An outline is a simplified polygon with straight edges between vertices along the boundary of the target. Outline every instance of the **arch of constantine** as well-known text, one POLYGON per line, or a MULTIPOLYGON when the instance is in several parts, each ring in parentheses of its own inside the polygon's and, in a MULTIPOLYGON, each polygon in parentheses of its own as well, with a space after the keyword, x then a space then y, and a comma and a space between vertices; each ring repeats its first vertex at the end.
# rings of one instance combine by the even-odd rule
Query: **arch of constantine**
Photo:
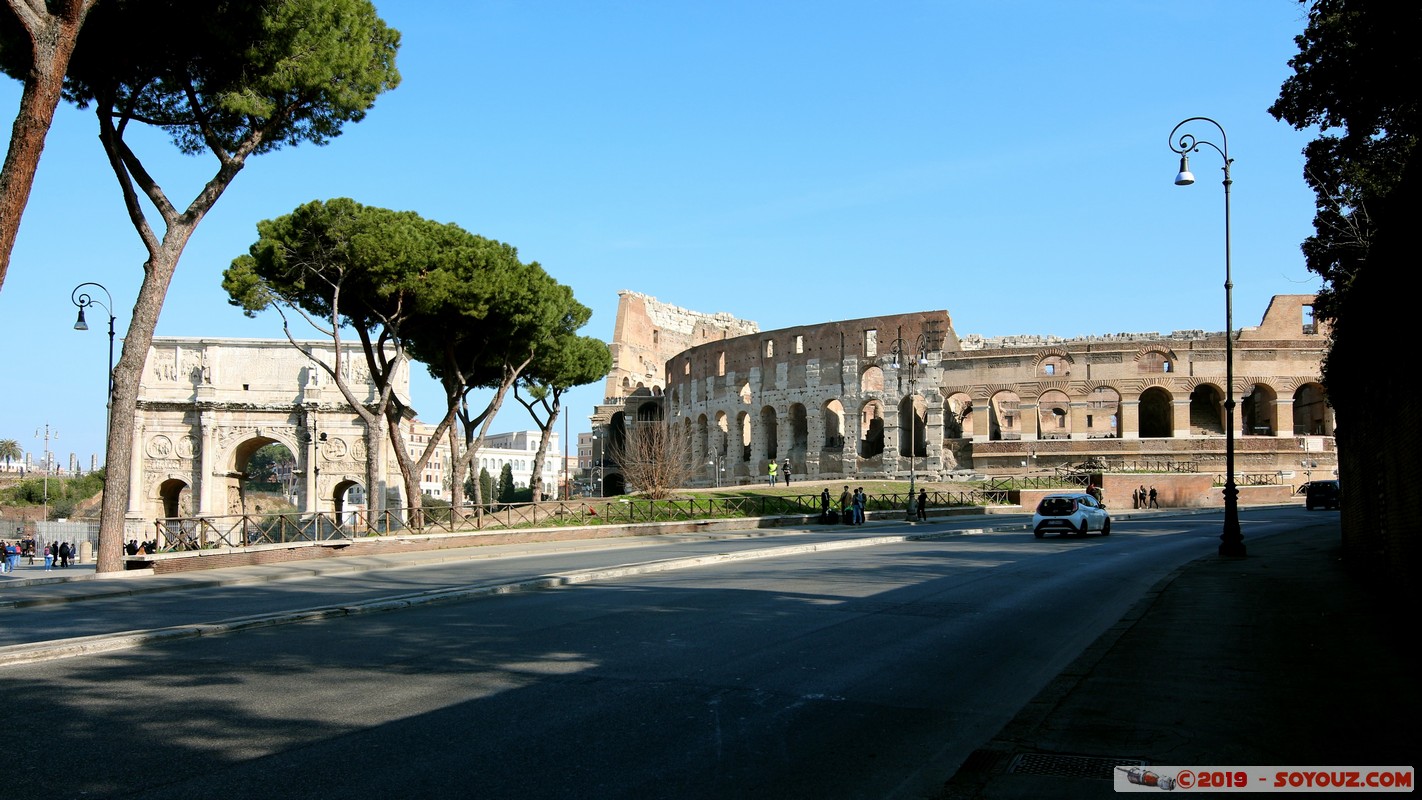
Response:
MULTIPOLYGON (((731 479, 744 481, 764 475, 766 461, 789 459, 797 477, 908 477, 911 469, 931 480, 964 470, 988 474, 1007 474, 1092 461, 1119 465, 1171 463, 1218 474, 1225 470, 1226 335, 1199 330, 1157 334, 1111 334, 1071 339, 1049 337, 959 338, 946 311, 930 311, 751 332, 692 344, 666 360, 664 383, 606 408, 630 426, 645 418, 661 418, 664 398, 672 420, 690 436, 702 485, 712 483, 719 467, 731 479)), ((1235 332, 1236 470, 1242 474, 1323 472, 1336 469, 1333 410, 1327 405, 1319 376, 1327 335, 1312 322, 1312 295, 1274 296, 1260 325, 1235 332)), ((621 426, 609 423, 607 435, 615 437, 621 426)))
MULTIPOLYGON (((326 372, 315 363, 336 364, 331 342, 299 342, 299 349, 287 341, 159 337, 150 347, 140 386, 134 430, 131 485, 126 518, 127 531, 137 538, 146 534, 152 519, 249 513, 241 484, 249 457, 264 446, 278 442, 294 456, 296 505, 304 512, 340 513, 369 494, 366 453, 371 441, 370 433, 326 372)), ((342 348, 341 374, 359 401, 374 404, 378 397, 361 349, 342 348)), ((377 498, 402 486, 387 444, 381 444, 375 491, 377 498)), ((408 363, 403 363, 395 377, 397 389, 408 395, 408 363)))

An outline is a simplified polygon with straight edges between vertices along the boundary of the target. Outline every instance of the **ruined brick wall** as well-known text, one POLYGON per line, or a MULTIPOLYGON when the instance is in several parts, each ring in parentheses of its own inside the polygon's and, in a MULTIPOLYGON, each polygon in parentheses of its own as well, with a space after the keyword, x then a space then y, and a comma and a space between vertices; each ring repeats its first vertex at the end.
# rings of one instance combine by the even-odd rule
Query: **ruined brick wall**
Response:
POLYGON ((613 337, 610 343, 613 365, 605 383, 605 397, 609 401, 628 397, 641 388, 660 395, 665 383, 665 364, 676 354, 698 345, 715 340, 738 337, 758 331, 757 323, 738 319, 726 313, 705 313, 687 310, 639 293, 626 290, 619 292, 619 302, 613 337))

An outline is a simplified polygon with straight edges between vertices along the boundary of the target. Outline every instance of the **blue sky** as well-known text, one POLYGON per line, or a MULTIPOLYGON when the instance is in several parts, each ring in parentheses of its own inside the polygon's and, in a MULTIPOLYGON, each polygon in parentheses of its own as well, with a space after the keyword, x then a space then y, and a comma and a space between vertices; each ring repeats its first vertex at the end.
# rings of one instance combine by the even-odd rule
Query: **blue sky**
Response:
MULTIPOLYGON (((1234 322, 1257 325, 1272 294, 1316 292, 1319 280, 1305 269, 1298 244, 1310 234, 1314 200, 1302 181, 1302 148, 1309 137, 1268 116, 1305 22, 1303 6, 1292 0, 1174 3, 1141 0, 976 2, 610 2, 380 0, 379 14, 404 37, 398 61, 404 82, 328 147, 301 146, 252 159, 201 226, 181 259, 156 335, 266 338, 281 335, 275 313, 248 320, 226 302, 219 275, 255 239, 255 225, 311 200, 346 196, 368 205, 413 211, 516 246, 525 260, 536 260, 595 312, 586 334, 610 338, 619 290, 632 289, 699 312, 728 312, 770 329, 879 314, 948 309, 958 333, 1062 335, 1224 328, 1224 233, 1220 157, 1207 149, 1192 160, 1196 186, 1172 186, 1179 159, 1167 148, 1171 129, 1187 116, 1209 116, 1224 125, 1232 157, 1234 322)), ((101 281, 113 294, 121 338, 139 285, 143 255, 99 146, 93 115, 62 104, 51 132, 0 300, 8 369, 0 399, 0 434, 39 454, 46 422, 59 434, 50 446, 62 463, 103 451, 106 344, 102 320, 77 333, 69 293, 82 281, 101 281)), ((211 157, 182 157, 160 137, 140 138, 140 154, 174 201, 185 206, 216 167, 211 157)), ((571 393, 569 429, 575 438, 603 391, 600 383, 571 393)), ((413 394, 422 419, 439 418, 440 394, 417 365, 413 394)), ((526 412, 511 403, 496 420, 495 431, 529 428, 526 412)), ((0 82, 0 107, 12 120, 20 85, 0 82)))

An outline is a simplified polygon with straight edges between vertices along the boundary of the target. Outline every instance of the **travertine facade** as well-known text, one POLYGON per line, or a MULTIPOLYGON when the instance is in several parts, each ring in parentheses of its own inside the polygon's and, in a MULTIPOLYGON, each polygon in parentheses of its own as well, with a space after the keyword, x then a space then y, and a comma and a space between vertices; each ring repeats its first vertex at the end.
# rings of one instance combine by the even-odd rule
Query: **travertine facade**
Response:
MULTIPOLYGON (((665 384, 673 422, 687 430, 706 483, 712 483, 718 462, 731 479, 749 480, 763 475, 767 461, 789 459, 795 474, 806 477, 944 475, 961 470, 1002 474, 1101 460, 1111 464, 1164 463, 1222 474, 1225 460, 1225 341, 1223 333, 1117 334, 1066 340, 1048 336, 958 339, 946 310, 808 325, 696 344, 667 360, 665 384)), ((1236 470, 1239 475, 1325 474, 1336 468, 1332 415, 1318 378, 1326 337, 1312 322, 1310 295, 1275 296, 1260 326, 1238 330, 1234 346, 1236 470)), ((660 397, 633 397, 606 419, 615 438, 619 427, 662 416, 660 397)))
MULTIPOLYGON (((243 505, 242 474, 251 455, 268 444, 281 443, 295 456, 300 476, 296 486, 298 506, 305 512, 340 512, 351 488, 367 489, 366 454, 371 439, 367 428, 317 362, 336 364, 330 342, 302 342, 300 351, 286 341, 159 337, 150 348, 139 390, 128 514, 131 535, 147 537, 153 518, 256 513, 243 505)), ((341 373, 361 403, 374 403, 377 395, 360 348, 344 348, 341 373)), ((385 443, 380 492, 402 487, 395 460, 385 443)), ((408 364, 402 364, 394 378, 397 392, 408 398, 408 364)))

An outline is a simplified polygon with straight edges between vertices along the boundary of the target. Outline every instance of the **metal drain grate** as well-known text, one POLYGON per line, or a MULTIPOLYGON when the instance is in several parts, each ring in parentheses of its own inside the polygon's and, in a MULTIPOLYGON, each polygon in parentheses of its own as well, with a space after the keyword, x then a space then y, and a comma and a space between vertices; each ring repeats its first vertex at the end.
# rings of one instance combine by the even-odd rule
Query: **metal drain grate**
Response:
POLYGON ((1146 766, 1147 762, 1131 759, 1127 759, 1061 755, 1037 753, 1023 753, 1014 757, 1007 769, 1007 773, 1042 775, 1059 777, 1113 780, 1113 768, 1119 765, 1146 766))

